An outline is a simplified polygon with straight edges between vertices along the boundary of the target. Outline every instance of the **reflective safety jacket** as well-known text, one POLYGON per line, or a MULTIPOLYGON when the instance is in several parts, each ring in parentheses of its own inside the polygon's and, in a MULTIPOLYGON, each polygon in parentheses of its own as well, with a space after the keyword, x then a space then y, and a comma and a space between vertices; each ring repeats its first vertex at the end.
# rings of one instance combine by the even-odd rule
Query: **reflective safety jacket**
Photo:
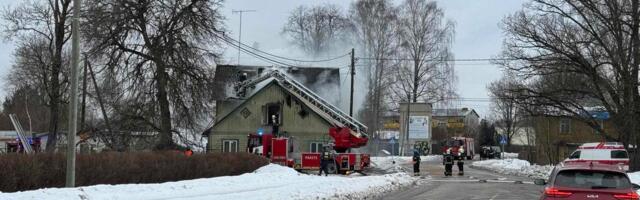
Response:
POLYGON ((324 160, 331 160, 332 158, 332 157, 331 153, 327 151, 323 151, 321 154, 321 159, 324 160))

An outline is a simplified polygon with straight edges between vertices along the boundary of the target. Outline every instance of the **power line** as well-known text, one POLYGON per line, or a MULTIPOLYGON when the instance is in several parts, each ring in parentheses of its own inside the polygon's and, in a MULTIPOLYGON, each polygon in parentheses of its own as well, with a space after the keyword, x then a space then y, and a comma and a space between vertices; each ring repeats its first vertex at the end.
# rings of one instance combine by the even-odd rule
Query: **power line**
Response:
POLYGON ((286 66, 291 67, 295 67, 295 66, 288 63, 286 63, 276 60, 260 55, 252 51, 246 49, 236 44, 235 41, 231 41, 226 37, 222 37, 218 35, 214 35, 219 38, 228 44, 234 47, 239 49, 241 51, 253 56, 254 57, 273 64, 286 66))
POLYGON ((277 58, 296 62, 304 62, 311 63, 326 62, 336 60, 350 55, 352 53, 348 53, 331 58, 319 60, 303 60, 291 58, 289 58, 277 55, 260 50, 236 40, 227 36, 224 36, 228 39, 232 41, 236 42, 242 46, 243 46, 252 50, 277 58))
MULTIPOLYGON (((519 59, 505 58, 467 58, 465 59, 418 59, 418 61, 425 61, 427 62, 432 61, 453 62, 473 62, 502 61, 506 61, 517 60, 519 59)), ((414 59, 406 58, 379 58, 363 57, 359 57, 356 59, 369 60, 378 60, 405 61, 415 61, 414 59)))

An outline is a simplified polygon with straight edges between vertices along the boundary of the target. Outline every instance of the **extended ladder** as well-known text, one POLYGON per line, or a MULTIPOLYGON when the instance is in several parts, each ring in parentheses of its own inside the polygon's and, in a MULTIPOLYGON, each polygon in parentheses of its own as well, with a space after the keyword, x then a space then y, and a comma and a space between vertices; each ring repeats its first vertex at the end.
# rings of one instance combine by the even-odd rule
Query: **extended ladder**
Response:
POLYGON ((24 135, 24 131, 15 114, 10 114, 9 116, 15 129, 16 129, 17 135, 26 153, 34 153, 34 151, 28 141, 24 135))
POLYGON ((255 87, 259 83, 270 78, 274 78, 278 83, 288 91, 311 106, 310 107, 324 118, 332 122, 337 126, 350 128, 353 135, 357 137, 367 137, 366 130, 367 132, 367 127, 356 120, 328 102, 297 81, 287 76, 276 69, 274 69, 266 74, 255 79, 247 81, 235 88, 237 93, 242 96, 246 94, 246 89, 255 87))

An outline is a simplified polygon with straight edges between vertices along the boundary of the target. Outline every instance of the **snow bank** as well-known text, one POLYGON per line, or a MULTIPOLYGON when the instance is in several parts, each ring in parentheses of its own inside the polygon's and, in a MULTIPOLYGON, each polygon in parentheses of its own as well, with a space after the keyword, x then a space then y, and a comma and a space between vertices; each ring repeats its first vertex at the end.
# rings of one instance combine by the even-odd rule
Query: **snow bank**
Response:
POLYGON ((241 175, 199 179, 155 184, 139 184, 101 185, 73 188, 50 188, 12 193, 0 193, 0 199, 7 200, 47 199, 64 200, 95 200, 134 199, 138 200, 153 199, 178 199, 201 200, 219 199, 223 200, 230 199, 256 200, 269 199, 361 199, 380 196, 386 192, 412 184, 417 179, 404 173, 397 173, 380 176, 357 176, 352 177, 338 176, 321 176, 301 174, 290 168, 271 164, 258 169, 254 172, 241 175))
POLYGON ((475 167, 492 171, 503 174, 530 177, 536 179, 547 179, 553 169, 553 166, 549 165, 542 166, 538 165, 531 165, 528 161, 517 159, 504 159, 502 160, 491 160, 477 161, 472 163, 472 166, 475 167))
MULTIPOLYGON (((404 156, 387 156, 385 157, 371 157, 372 167, 376 169, 382 170, 388 173, 406 172, 408 169, 404 169, 402 165, 412 164, 412 157, 404 156)), ((442 155, 429 155, 427 156, 421 156, 421 162, 442 161, 442 155)))
POLYGON ((517 159, 519 155, 520 154, 516 153, 515 153, 506 152, 502 153, 503 158, 508 159, 508 158, 512 158, 517 159))

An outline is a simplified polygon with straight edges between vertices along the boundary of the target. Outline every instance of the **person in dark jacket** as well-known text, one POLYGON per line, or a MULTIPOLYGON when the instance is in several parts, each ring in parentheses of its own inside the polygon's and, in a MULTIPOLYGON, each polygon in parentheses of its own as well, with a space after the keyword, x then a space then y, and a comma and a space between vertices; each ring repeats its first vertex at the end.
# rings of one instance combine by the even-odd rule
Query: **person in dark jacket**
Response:
POLYGON ((325 176, 328 176, 329 172, 328 171, 329 164, 332 162, 334 162, 333 160, 333 156, 331 152, 328 147, 324 147, 322 153, 321 151, 320 160, 320 170, 318 176, 321 176, 323 171, 325 172, 325 176))
POLYGON ((414 176, 420 176, 420 163, 421 159, 418 150, 414 150, 413 155, 412 161, 413 159, 414 176))

